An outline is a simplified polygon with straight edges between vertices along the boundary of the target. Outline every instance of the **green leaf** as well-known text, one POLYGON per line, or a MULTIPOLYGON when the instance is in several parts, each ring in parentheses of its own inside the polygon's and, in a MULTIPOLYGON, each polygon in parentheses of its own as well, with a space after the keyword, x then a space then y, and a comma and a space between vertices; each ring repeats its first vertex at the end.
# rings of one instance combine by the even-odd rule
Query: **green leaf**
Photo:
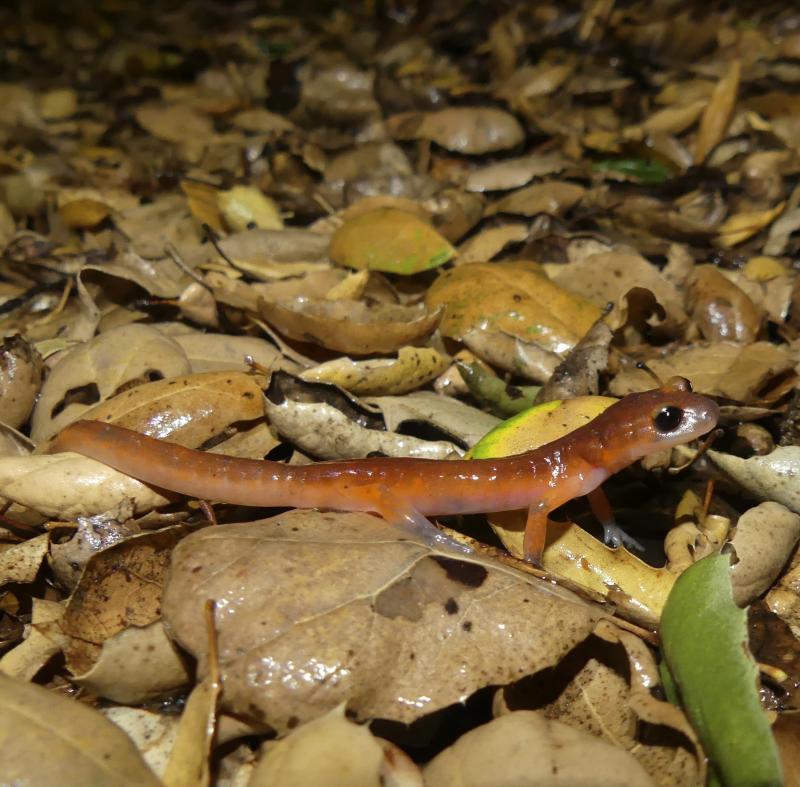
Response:
POLYGON ((715 555, 699 561, 684 572, 675 583, 663 611, 660 629, 664 657, 680 693, 684 707, 703 744, 704 749, 726 787, 780 787, 783 783, 779 754, 766 716, 760 705, 758 690, 758 670, 747 646, 746 613, 732 602, 728 555, 715 555))
POLYGON ((668 167, 658 161, 635 158, 628 159, 608 159, 593 163, 593 170, 599 172, 615 172, 636 178, 643 183, 650 184, 661 184, 670 178, 672 174, 668 167))
POLYGON ((541 386, 515 386, 507 384, 500 378, 490 373, 480 363, 466 363, 462 361, 455 361, 456 365, 462 377, 471 393, 480 404, 489 407, 493 413, 501 417, 506 418, 516 414, 533 406, 535 396, 541 391, 541 386))

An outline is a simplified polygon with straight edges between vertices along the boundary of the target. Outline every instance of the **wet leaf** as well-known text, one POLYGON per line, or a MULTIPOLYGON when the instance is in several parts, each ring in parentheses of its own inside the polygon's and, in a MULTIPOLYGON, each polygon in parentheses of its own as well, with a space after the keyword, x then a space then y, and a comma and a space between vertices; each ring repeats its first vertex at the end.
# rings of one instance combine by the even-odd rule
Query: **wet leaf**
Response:
POLYGON ((42 382, 44 369, 42 357, 37 350, 20 336, 12 336, 0 345, 0 410, 3 422, 9 426, 17 428, 26 422, 31 413, 42 382))
POLYGON ((401 210, 387 208, 360 214, 346 221, 331 239, 329 254, 334 263, 353 268, 375 270, 408 275, 440 266, 455 255, 455 249, 430 225, 415 215, 401 210))
POLYGON ((598 172, 613 172, 632 177, 641 183, 652 184, 660 184, 667 180, 671 175, 670 169, 660 162, 646 159, 607 159, 593 163, 593 169, 598 172))
POLYGON ((217 619, 225 708, 285 731, 291 719, 309 720, 345 701, 359 718, 381 717, 407 722, 466 697, 479 686, 505 682, 552 664, 592 629, 597 613, 565 591, 532 582, 526 575, 474 559, 456 560, 450 555, 437 555, 413 541, 400 541, 402 529, 365 514, 326 514, 298 510, 257 524, 206 529, 185 540, 175 554, 163 601, 163 614, 182 645, 204 661, 206 638, 197 588, 203 587, 202 596, 228 600, 225 616, 217 619), (319 679, 294 680, 312 664, 319 679), (268 607, 259 601, 266 593, 274 600, 268 607), (389 650, 397 655, 389 664, 383 656, 389 650))

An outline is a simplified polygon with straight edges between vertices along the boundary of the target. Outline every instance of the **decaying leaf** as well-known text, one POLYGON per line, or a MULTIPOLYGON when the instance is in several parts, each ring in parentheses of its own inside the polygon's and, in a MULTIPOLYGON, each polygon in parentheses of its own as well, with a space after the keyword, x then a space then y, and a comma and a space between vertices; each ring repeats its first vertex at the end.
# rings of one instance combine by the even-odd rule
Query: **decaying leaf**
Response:
POLYGON ((0 420, 10 427, 17 428, 26 422, 32 411, 43 377, 43 361, 38 351, 20 336, 14 336, 9 338, 0 345, 0 420))
POLYGON ((206 643, 201 598, 226 599, 224 616, 217 618, 220 662, 225 684, 224 706, 236 713, 284 731, 294 720, 307 721, 345 701, 359 717, 383 717, 409 722, 426 713, 464 699, 480 686, 515 679, 553 663, 591 630, 599 613, 553 586, 532 583, 527 576, 480 560, 433 553, 414 541, 401 541, 403 531, 365 514, 326 514, 299 510, 256 524, 206 529, 183 541, 175 553, 163 600, 163 614, 182 645, 205 663, 206 643), (274 601, 268 606, 260 602, 266 593, 274 601), (387 651, 396 655, 387 663, 387 651))
POLYGON ((422 386, 436 377, 447 367, 447 361, 439 352, 432 348, 422 348, 404 347, 399 350, 397 359, 354 361, 348 358, 342 358, 324 363, 300 374, 302 379, 334 383, 354 394, 361 395, 392 395, 406 393, 422 386))

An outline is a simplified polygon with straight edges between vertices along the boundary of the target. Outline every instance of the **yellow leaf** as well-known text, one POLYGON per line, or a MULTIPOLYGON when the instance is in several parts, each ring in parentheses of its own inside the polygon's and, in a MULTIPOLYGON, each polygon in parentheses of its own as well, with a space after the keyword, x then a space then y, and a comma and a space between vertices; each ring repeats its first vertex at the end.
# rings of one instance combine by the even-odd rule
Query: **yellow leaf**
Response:
POLYGON ((258 189, 251 186, 238 185, 229 190, 218 192, 218 205, 228 227, 234 231, 240 231, 251 228, 279 230, 284 227, 278 208, 272 199, 266 196, 258 189))

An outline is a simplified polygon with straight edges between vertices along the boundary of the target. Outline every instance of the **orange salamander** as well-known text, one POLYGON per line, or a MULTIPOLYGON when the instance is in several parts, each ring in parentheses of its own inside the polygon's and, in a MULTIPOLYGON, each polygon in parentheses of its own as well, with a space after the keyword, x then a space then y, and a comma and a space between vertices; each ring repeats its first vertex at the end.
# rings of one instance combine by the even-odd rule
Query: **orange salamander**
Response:
POLYGON ((329 461, 297 466, 272 461, 237 458, 185 448, 104 422, 83 420, 65 428, 49 451, 73 451, 102 462, 148 484, 198 498, 259 507, 300 507, 373 512, 394 523, 406 523, 431 542, 448 540, 425 516, 468 514, 528 509, 524 540, 525 559, 539 564, 545 544, 547 514, 574 497, 590 494, 613 473, 650 454, 695 439, 715 428, 720 413, 715 401, 693 392, 687 380, 675 377, 662 387, 624 397, 585 425, 532 451, 498 459, 440 460, 406 458, 371 458, 329 461))

